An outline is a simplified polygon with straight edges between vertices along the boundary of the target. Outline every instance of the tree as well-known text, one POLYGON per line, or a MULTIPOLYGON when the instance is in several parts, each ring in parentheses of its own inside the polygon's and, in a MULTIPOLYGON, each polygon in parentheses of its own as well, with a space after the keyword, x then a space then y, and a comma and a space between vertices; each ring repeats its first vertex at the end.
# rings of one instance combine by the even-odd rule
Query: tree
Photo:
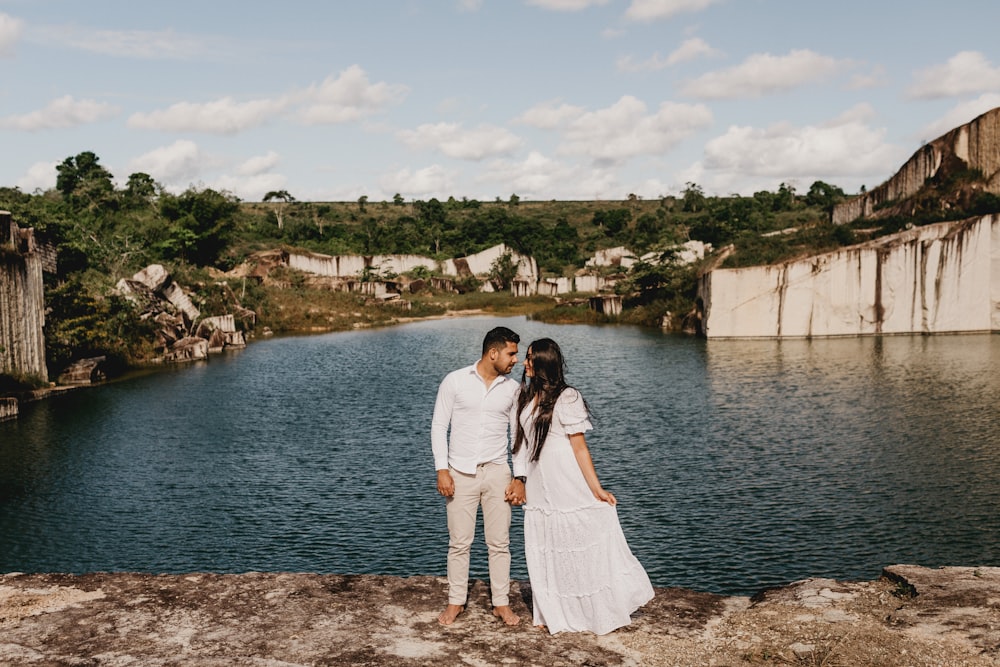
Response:
POLYGON ((640 253, 644 252, 657 243, 665 230, 666 226, 664 220, 654 215, 648 213, 644 213, 637 219, 632 238, 632 245, 633 249, 640 253))
POLYGON ((831 213, 835 205, 839 202, 845 200, 845 193, 841 188, 828 184, 822 181, 815 181, 811 186, 805 198, 806 203, 812 206, 821 207, 826 213, 831 213))
POLYGON ((435 197, 426 202, 419 201, 415 203, 420 228, 426 239, 430 241, 435 254, 440 253, 444 233, 447 226, 447 215, 443 204, 435 197))
POLYGON ((705 208, 706 200, 702 187, 692 182, 688 182, 682 194, 682 211, 687 212, 696 213, 701 211, 705 208))
POLYGON ((270 191, 266 193, 263 199, 264 202, 269 202, 276 199, 282 202, 275 206, 275 213, 279 230, 283 228, 283 217, 282 213, 283 205, 295 201, 295 198, 290 195, 287 190, 280 190, 278 191, 270 191))
POLYGON ((359 207, 359 211, 362 213, 366 211, 366 206, 368 199, 368 195, 363 195, 358 198, 357 202, 359 207))
POLYGON ((402 206, 404 203, 404 199, 401 195, 400 193, 396 193, 393 197, 393 203, 397 206, 402 206))
POLYGON ((495 259, 492 264, 488 276, 490 281, 496 291, 500 292, 510 290, 512 283, 518 272, 518 264, 514 262, 510 252, 506 252, 495 259))
POLYGON ((124 193, 124 197, 127 204, 131 206, 146 206, 152 202, 161 188, 148 173, 136 172, 129 176, 124 193))
POLYGON ((632 215, 631 210, 624 208, 617 208, 605 211, 603 210, 595 212, 592 219, 593 224, 599 228, 603 229, 606 236, 610 237, 614 237, 626 229, 631 221, 632 215))
POLYGON ((97 155, 89 150, 68 158, 56 167, 57 174, 56 187, 74 207, 84 207, 90 209, 105 208, 114 203, 114 187, 112 181, 112 174, 100 164, 97 155))
POLYGON ((160 212, 170 223, 168 238, 160 244, 160 250, 170 257, 179 257, 200 266, 210 266, 216 261, 228 242, 235 224, 234 217, 239 208, 239 200, 233 195, 209 189, 197 190, 190 188, 179 196, 165 195, 160 200, 160 212))
POLYGON ((780 185, 773 202, 773 210, 776 212, 793 210, 795 203, 795 187, 783 182, 780 185))

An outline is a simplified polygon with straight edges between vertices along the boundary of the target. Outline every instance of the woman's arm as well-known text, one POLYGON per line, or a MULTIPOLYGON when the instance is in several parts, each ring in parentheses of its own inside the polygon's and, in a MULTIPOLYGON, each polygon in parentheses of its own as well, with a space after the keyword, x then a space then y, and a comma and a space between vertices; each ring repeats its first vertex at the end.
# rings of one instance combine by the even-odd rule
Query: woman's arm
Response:
POLYGON ((600 483, 583 433, 575 433, 568 436, 577 462, 590 489, 596 498, 613 506, 617 503, 615 496, 610 492, 603 489, 600 483))

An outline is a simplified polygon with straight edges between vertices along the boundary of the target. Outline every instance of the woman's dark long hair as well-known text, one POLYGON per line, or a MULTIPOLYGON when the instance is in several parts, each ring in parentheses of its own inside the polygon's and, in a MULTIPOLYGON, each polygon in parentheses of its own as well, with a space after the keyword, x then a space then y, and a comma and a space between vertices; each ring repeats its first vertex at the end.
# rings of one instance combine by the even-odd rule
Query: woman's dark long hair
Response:
POLYGON ((530 453, 529 461, 537 461, 550 429, 555 405, 562 392, 569 387, 565 379, 565 361, 559 345, 549 337, 533 341, 528 347, 534 375, 528 379, 525 371, 522 377, 522 385, 517 407, 517 429, 513 450, 516 454, 522 446, 528 446, 530 453), (529 443, 520 419, 522 412, 526 407, 531 410, 530 415, 534 422, 534 433, 533 442, 529 443))

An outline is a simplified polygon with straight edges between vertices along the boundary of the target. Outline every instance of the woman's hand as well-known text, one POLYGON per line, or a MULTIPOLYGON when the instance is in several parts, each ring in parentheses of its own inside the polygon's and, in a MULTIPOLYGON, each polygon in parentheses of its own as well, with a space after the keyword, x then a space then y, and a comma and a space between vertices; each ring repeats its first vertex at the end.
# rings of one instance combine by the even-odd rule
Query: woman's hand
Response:
POLYGON ((606 502, 612 506, 616 506, 617 502, 616 498, 611 492, 601 488, 596 492, 594 494, 596 498, 601 501, 606 502))

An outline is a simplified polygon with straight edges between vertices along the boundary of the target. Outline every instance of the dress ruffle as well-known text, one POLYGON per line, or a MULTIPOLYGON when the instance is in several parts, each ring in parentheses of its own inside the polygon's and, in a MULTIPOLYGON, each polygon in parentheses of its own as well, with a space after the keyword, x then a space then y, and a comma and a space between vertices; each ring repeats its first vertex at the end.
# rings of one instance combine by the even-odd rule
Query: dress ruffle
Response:
POLYGON ((590 631, 596 634, 605 634, 630 623, 630 614, 653 598, 653 591, 647 575, 628 547, 614 507, 603 503, 569 512, 526 509, 524 527, 526 555, 532 592, 534 624, 546 626, 552 634, 564 631, 590 631))

